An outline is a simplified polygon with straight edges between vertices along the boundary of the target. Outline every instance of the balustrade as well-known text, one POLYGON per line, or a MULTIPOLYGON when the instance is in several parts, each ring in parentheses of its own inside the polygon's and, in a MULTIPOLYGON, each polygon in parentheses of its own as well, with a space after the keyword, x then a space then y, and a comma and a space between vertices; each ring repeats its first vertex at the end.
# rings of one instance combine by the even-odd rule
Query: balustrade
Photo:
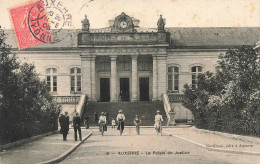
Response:
POLYGON ((80 96, 53 96, 53 101, 57 102, 59 104, 76 104, 74 103, 78 104, 80 100, 80 96))

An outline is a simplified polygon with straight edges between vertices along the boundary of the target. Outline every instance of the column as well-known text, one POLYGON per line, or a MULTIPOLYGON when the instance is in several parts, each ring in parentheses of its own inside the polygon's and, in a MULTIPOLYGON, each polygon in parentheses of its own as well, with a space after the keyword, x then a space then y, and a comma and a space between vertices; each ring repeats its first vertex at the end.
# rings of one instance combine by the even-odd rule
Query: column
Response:
POLYGON ((157 66, 158 70, 157 68, 158 74, 158 81, 157 86, 158 84, 158 90, 157 95, 158 93, 158 99, 161 100, 162 100, 162 95, 167 92, 167 80, 166 82, 167 78, 167 67, 166 62, 167 56, 165 55, 161 55, 163 56, 157 56, 157 66))
POLYGON ((91 65, 91 71, 90 69, 91 73, 91 97, 92 101, 96 101, 96 78, 95 63, 95 56, 92 56, 91 59, 90 63, 91 65))
POLYGON ((90 100, 91 98, 91 71, 90 73, 91 67, 89 66, 91 66, 90 62, 91 60, 90 56, 81 56, 81 64, 82 80, 82 94, 83 94, 87 95, 90 100))
POLYGON ((111 60, 111 71, 110 86, 110 101, 113 102, 117 102, 118 99, 117 94, 117 69, 116 62, 117 56, 110 56, 111 60))
POLYGON ((153 96, 152 101, 156 101, 158 98, 158 94, 157 79, 158 81, 157 72, 157 58, 154 54, 153 59, 153 96))
POLYGON ((132 61, 132 92, 131 101, 134 102, 138 101, 138 89, 137 91, 138 87, 138 70, 137 61, 138 55, 133 55, 132 57, 131 55, 132 61))

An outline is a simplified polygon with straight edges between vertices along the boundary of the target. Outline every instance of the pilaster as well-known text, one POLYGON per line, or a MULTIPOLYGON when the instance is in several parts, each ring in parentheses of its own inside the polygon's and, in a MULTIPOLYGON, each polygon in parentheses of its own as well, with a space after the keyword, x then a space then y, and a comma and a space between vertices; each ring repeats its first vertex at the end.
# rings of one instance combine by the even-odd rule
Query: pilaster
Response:
POLYGON ((138 55, 133 55, 131 56, 132 60, 132 92, 131 101, 133 102, 138 101, 138 89, 137 91, 138 87, 138 70, 137 61, 138 55))
POLYGON ((113 56, 115 55, 111 56, 110 55, 111 61, 111 73, 110 88, 110 92, 111 96, 109 97, 111 97, 110 101, 112 102, 116 102, 118 101, 117 90, 117 66, 116 64, 117 60, 117 56, 113 56))

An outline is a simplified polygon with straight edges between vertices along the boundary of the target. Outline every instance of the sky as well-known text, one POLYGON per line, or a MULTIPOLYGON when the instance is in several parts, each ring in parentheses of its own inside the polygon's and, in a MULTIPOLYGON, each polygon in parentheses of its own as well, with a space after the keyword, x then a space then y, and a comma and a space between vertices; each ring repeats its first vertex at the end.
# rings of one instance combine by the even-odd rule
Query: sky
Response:
MULTIPOLYGON (((61 1, 63 6, 67 8, 69 13, 72 15, 72 28, 81 28, 81 21, 86 13, 90 22, 90 28, 101 28, 108 27, 108 20, 109 20, 119 15, 123 12, 140 20, 140 26, 146 28, 152 28, 156 27, 157 21, 161 13, 166 20, 166 27, 250 27, 248 26, 260 27, 260 0, 56 0, 56 2, 61 1)), ((10 18, 9 9, 29 3, 31 1, 25 0, 0 0, 0 19, 1 17, 0 25, 6 29, 11 29, 13 25, 10 18)))

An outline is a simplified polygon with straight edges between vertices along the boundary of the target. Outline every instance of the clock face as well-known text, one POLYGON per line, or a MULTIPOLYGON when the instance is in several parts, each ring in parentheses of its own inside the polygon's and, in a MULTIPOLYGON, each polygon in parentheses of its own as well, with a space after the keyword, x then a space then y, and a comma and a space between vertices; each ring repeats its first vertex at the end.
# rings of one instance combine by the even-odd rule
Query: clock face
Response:
POLYGON ((122 28, 126 28, 128 25, 126 21, 122 21, 121 23, 120 21, 120 27, 122 28))

